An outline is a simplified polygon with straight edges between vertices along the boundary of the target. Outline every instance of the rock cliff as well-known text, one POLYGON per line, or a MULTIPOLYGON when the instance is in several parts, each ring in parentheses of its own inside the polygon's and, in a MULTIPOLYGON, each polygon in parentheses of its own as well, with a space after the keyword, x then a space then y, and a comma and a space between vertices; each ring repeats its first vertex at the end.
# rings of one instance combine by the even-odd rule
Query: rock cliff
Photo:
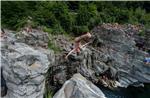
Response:
MULTIPOLYGON (((45 75, 47 72, 51 64, 52 65, 54 63, 55 57, 53 51, 44 49, 45 48, 35 47, 37 48, 27 45, 29 43, 22 43, 23 39, 20 42, 16 37, 16 35, 11 31, 7 31, 6 29, 5 33, 1 39, 1 55, 2 73, 6 83, 8 89, 7 94, 5 97, 6 98, 43 98, 44 91, 45 87, 45 75), (42 48, 42 52, 41 50, 42 48)), ((38 40, 40 39, 34 40, 32 39, 33 42, 38 40)), ((33 34, 37 34, 39 33, 35 33, 33 34)), ((32 40, 27 40, 30 41, 32 40)))
MULTIPOLYGON (((90 86, 87 82, 87 88, 83 84, 87 79, 95 84, 102 85, 111 89, 118 87, 127 87, 131 85, 136 86, 143 86, 143 83, 150 83, 150 66, 145 64, 143 61, 145 57, 148 53, 144 49, 140 49, 137 43, 141 37, 138 35, 142 27, 140 26, 129 25, 107 24, 102 24, 102 25, 95 27, 91 32, 93 36, 89 45, 83 48, 79 54, 73 53, 68 57, 68 60, 64 59, 64 56, 70 51, 72 47, 72 43, 63 35, 49 36, 48 33, 36 30, 33 30, 33 32, 21 32, 15 33, 12 31, 5 30, 6 33, 2 36, 1 41, 1 55, 2 73, 6 82, 8 89, 7 95, 4 97, 9 98, 43 98, 44 89, 45 85, 45 74, 48 72, 47 82, 49 83, 48 88, 57 91, 64 83, 64 85, 59 92, 55 94, 54 98, 58 98, 61 94, 65 98, 64 91, 65 87, 67 90, 69 84, 69 88, 74 88, 76 92, 67 93, 67 96, 72 96, 73 93, 75 93, 73 98, 77 98, 77 96, 85 96, 96 98, 101 95, 99 92, 94 95, 91 91, 91 89, 95 91, 100 91, 96 86, 90 86), (49 41, 57 46, 62 52, 55 54, 52 50, 48 49, 48 43, 49 41), (83 87, 87 89, 87 91, 82 91, 83 87), (82 75, 73 75, 79 73, 82 75), (81 78, 83 75, 86 79, 81 78), (80 94, 76 94, 77 91, 80 94), (82 79, 85 81, 80 81, 82 79)), ((149 48, 149 30, 144 33, 147 35, 144 40, 147 40, 144 47, 149 48)))
POLYGON ((102 84, 107 87, 111 88, 111 89, 118 86, 123 87, 127 87, 130 85, 139 86, 143 84, 141 83, 150 83, 150 66, 145 64, 144 63, 143 61, 146 55, 148 55, 147 51, 139 50, 139 49, 136 45, 136 37, 142 28, 141 26, 136 26, 128 24, 129 25, 108 24, 104 24, 96 27, 91 31, 93 36, 93 40, 91 44, 83 49, 79 55, 73 54, 69 56, 68 60, 64 60, 63 55, 62 57, 60 56, 57 58, 59 62, 53 66, 51 68, 50 73, 51 71, 51 76, 49 77, 50 81, 50 84, 54 87, 58 86, 58 84, 63 84, 65 81, 73 76, 73 74, 78 72, 90 80, 94 83, 98 84, 102 84))

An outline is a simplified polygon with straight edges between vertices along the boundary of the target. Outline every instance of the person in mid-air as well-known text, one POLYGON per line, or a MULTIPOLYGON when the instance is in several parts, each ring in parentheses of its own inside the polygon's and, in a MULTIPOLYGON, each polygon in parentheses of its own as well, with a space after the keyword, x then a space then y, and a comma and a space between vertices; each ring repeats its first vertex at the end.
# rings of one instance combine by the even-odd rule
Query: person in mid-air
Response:
POLYGON ((80 51, 83 47, 87 45, 89 43, 87 43, 83 45, 81 45, 81 41, 83 40, 87 40, 91 38, 92 35, 88 32, 87 33, 75 38, 74 48, 66 55, 65 59, 67 59, 70 54, 74 52, 78 53, 76 54, 80 53, 80 51))

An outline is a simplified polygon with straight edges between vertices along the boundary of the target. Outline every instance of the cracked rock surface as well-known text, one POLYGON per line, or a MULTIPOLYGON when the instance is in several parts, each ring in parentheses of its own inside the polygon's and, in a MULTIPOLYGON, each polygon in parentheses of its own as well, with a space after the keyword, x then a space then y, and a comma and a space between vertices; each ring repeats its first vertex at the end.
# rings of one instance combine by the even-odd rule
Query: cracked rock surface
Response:
POLYGON ((47 72, 51 64, 54 63, 54 55, 53 51, 49 50, 48 49, 46 53, 44 48, 42 52, 40 49, 41 48, 35 48, 26 44, 27 43, 18 42, 16 37, 15 34, 10 31, 6 31, 5 35, 1 39, 1 61, 3 72, 2 71, 8 89, 7 94, 4 98, 43 98, 44 91, 45 85, 45 75, 47 72))
POLYGON ((102 84, 107 87, 112 88, 119 86, 122 87, 128 87, 129 85, 138 86, 142 85, 142 83, 150 83, 150 66, 145 64, 143 61, 146 55, 148 55, 147 51, 139 50, 139 49, 136 45, 136 37, 142 28, 143 27, 127 24, 129 25, 109 24, 103 24, 101 25, 96 27, 91 31, 93 36, 94 36, 93 41, 92 43, 83 49, 79 55, 75 54, 71 54, 66 62, 63 57, 60 56, 57 58, 59 62, 53 66, 52 66, 50 71, 51 73, 50 80, 51 78, 50 82, 52 86, 56 87, 56 85, 65 83, 65 81, 73 76, 73 74, 77 73, 81 73, 82 75, 90 80, 94 83, 102 84))

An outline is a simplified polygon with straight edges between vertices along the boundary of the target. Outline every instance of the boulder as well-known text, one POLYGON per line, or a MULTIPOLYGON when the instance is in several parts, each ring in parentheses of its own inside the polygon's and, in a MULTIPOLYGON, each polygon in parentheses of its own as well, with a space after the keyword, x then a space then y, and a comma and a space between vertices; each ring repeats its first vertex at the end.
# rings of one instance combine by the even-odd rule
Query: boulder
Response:
POLYGON ((55 57, 53 51, 49 50, 45 51, 47 50, 40 51, 42 50, 38 48, 35 48, 24 43, 18 42, 16 36, 11 32, 7 32, 7 30, 3 38, 1 38, 1 44, 2 42, 1 49, 1 62, 3 71, 2 72, 4 78, 8 89, 7 94, 4 98, 43 98, 44 91, 45 85, 45 76, 51 64, 52 65, 54 63, 55 57))
POLYGON ((76 74, 74 74, 72 78, 66 81, 62 87, 53 97, 54 98, 106 98, 102 91, 91 82, 89 81, 80 74, 78 73, 76 74))

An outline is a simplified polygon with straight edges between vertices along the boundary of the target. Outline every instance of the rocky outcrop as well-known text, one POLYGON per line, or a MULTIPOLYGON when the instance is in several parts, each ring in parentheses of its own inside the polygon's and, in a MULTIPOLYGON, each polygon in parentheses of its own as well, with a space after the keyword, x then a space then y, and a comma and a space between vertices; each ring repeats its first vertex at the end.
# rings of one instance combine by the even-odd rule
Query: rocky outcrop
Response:
POLYGON ((35 47, 40 47, 47 48, 49 39, 48 33, 44 32, 40 30, 33 29, 32 32, 27 32, 23 30, 24 31, 17 32, 15 36, 16 36, 17 40, 16 41, 25 43, 29 45, 31 45, 35 47))
MULTIPOLYGON (((138 49, 135 45, 136 45, 134 35, 135 33, 139 32, 140 28, 131 25, 115 25, 116 26, 112 27, 114 25, 109 24, 103 24, 102 26, 98 27, 97 27, 92 31, 95 36, 97 36, 97 40, 99 39, 103 41, 104 42, 98 42, 97 46, 97 50, 102 52, 95 52, 94 56, 97 57, 98 57, 94 62, 98 61, 98 63, 95 63, 96 66, 102 66, 99 63, 104 63, 107 67, 115 69, 114 70, 118 76, 118 81, 121 85, 122 87, 126 87, 130 85, 134 85, 142 83, 150 83, 150 74, 149 76, 150 70, 150 66, 144 64, 143 60, 148 53, 147 53, 144 51, 138 49), (103 58, 107 57, 106 58, 106 59, 103 58)), ((96 69, 98 69, 97 67, 96 69)), ((99 69, 101 69, 100 67, 99 69)))
POLYGON ((67 61, 66 60, 65 61, 63 56, 59 56, 58 61, 56 65, 51 67, 51 76, 49 77, 51 85, 55 86, 59 84, 63 84, 66 80, 70 78, 74 73, 78 72, 90 80, 95 83, 102 84, 107 87, 112 88, 119 86, 123 87, 127 87, 130 85, 135 85, 137 86, 142 84, 143 83, 150 83, 150 66, 144 64, 143 60, 148 53, 144 51, 140 50, 136 46, 135 37, 138 33, 141 28, 140 26, 128 25, 108 24, 104 24, 96 27, 91 31, 94 36, 93 43, 90 45, 84 48, 79 55, 75 54, 70 55, 67 61))
POLYGON ((55 94, 53 98, 106 98, 102 91, 91 82, 87 80, 80 74, 75 74, 72 78, 65 82, 61 89, 55 94))
MULTIPOLYGON (((28 98, 32 97, 37 98, 42 98, 43 96, 45 81, 45 74, 49 68, 49 73, 48 80, 50 87, 50 89, 57 88, 61 87, 64 83, 68 85, 69 84, 64 82, 71 78, 76 73, 80 73, 89 80, 96 84, 101 84, 112 89, 113 88, 118 86, 123 87, 127 87, 130 85, 138 86, 143 84, 141 83, 150 83, 150 66, 143 63, 143 60, 148 53, 140 49, 136 45, 136 39, 141 37, 140 36, 136 37, 138 33, 141 28, 138 26, 128 25, 108 24, 104 24, 94 28, 91 32, 93 36, 92 43, 85 47, 81 50, 80 54, 73 53, 68 57, 68 61, 64 59, 65 54, 71 50, 72 46, 68 39, 66 39, 60 35, 58 36, 48 36, 48 34, 44 32, 35 30, 32 32, 27 33, 27 32, 14 33, 7 31, 1 39, 1 62, 3 70, 3 75, 5 80, 8 87, 8 92, 6 98, 28 98), (47 49, 49 40, 60 48, 62 52, 54 55, 52 51, 47 49)), ((80 91, 81 96, 85 95, 80 91)), ((80 82, 80 79, 78 80, 75 82, 80 82)), ((89 96, 92 96, 90 92, 89 96)), ((62 89, 66 88, 64 86, 62 89)), ((58 96, 60 94, 55 94, 58 96)), ((72 94, 72 92, 68 95, 72 94)))
POLYGON ((38 48, 40 47, 35 48, 24 43, 21 43, 11 31, 4 31, 6 32, 1 39, 1 50, 2 54, 1 57, 1 61, 3 72, 2 71, 8 89, 7 94, 5 97, 6 98, 43 98, 44 91, 45 85, 45 75, 49 68, 54 62, 55 58, 53 51, 44 49, 44 48, 38 48))
POLYGON ((150 29, 146 29, 145 32, 145 39, 146 45, 145 45, 149 50, 150 52, 150 29))

